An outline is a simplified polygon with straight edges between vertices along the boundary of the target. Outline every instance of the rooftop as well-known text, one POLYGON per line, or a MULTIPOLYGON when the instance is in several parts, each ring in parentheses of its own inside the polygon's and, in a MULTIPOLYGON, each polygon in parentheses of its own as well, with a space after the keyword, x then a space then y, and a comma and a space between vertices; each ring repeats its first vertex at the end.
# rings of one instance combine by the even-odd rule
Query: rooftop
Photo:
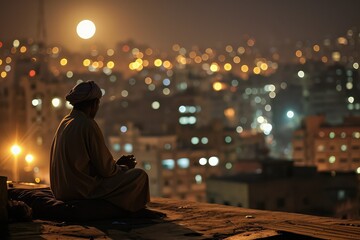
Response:
POLYGON ((148 208, 167 214, 165 219, 121 219, 78 223, 58 222, 36 220, 29 222, 10 223, 5 229, 10 239, 225 239, 229 240, 250 239, 359 239, 360 233, 360 220, 346 220, 282 212, 257 210, 214 204, 202 203, 162 198, 153 198, 148 208))

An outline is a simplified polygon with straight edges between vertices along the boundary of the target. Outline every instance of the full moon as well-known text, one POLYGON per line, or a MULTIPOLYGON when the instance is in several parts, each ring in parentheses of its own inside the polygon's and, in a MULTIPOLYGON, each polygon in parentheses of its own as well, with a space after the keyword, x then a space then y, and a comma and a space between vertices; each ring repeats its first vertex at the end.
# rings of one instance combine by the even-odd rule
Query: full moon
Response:
POLYGON ((93 37, 94 33, 95 35, 96 29, 95 25, 92 21, 88 20, 82 20, 77 26, 76 30, 79 37, 84 39, 88 39, 92 37, 93 37))

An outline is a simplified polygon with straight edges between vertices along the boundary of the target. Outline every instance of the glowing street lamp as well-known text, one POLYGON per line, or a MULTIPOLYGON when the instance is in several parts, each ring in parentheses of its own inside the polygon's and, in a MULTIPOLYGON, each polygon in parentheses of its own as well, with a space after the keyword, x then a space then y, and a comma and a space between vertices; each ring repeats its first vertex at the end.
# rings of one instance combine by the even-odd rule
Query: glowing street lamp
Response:
POLYGON ((25 161, 29 164, 31 164, 33 162, 34 158, 35 157, 31 154, 27 154, 25 157, 25 161))
POLYGON ((10 150, 13 155, 14 155, 14 159, 13 174, 14 181, 18 181, 19 180, 18 163, 18 156, 21 152, 21 150, 22 150, 20 146, 16 144, 14 144, 11 148, 10 150))

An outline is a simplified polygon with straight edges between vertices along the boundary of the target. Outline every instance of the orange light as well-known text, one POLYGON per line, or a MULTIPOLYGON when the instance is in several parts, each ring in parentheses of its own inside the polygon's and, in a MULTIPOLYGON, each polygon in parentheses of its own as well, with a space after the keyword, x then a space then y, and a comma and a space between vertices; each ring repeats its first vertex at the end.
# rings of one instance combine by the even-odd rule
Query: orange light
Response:
POLYGON ((128 45, 124 45, 122 48, 122 51, 125 52, 129 52, 130 48, 128 45))
POLYGON ((12 149, 10 149, 12 154, 16 156, 20 154, 21 150, 21 147, 19 145, 15 144, 10 148, 12 149))
POLYGON ((36 71, 34 70, 30 70, 29 72, 29 76, 32 77, 34 77, 36 75, 36 71))

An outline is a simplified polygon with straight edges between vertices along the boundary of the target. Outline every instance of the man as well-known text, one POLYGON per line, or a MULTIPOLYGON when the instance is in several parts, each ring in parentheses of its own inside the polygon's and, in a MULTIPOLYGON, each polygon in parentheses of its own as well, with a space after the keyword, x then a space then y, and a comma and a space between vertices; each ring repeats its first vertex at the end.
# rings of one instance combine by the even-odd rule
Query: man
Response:
POLYGON ((62 120, 55 134, 51 148, 50 165, 50 185, 55 197, 61 200, 96 199, 104 199, 110 202, 124 210, 132 212, 136 212, 144 208, 149 201, 149 188, 148 177, 145 171, 141 169, 135 168, 136 162, 133 155, 127 156, 123 156, 116 162, 105 144, 105 142, 101 131, 94 119, 99 108, 100 99, 102 96, 102 92, 96 83, 92 81, 87 81, 77 85, 67 94, 66 98, 73 106, 72 111, 66 116, 62 120))

